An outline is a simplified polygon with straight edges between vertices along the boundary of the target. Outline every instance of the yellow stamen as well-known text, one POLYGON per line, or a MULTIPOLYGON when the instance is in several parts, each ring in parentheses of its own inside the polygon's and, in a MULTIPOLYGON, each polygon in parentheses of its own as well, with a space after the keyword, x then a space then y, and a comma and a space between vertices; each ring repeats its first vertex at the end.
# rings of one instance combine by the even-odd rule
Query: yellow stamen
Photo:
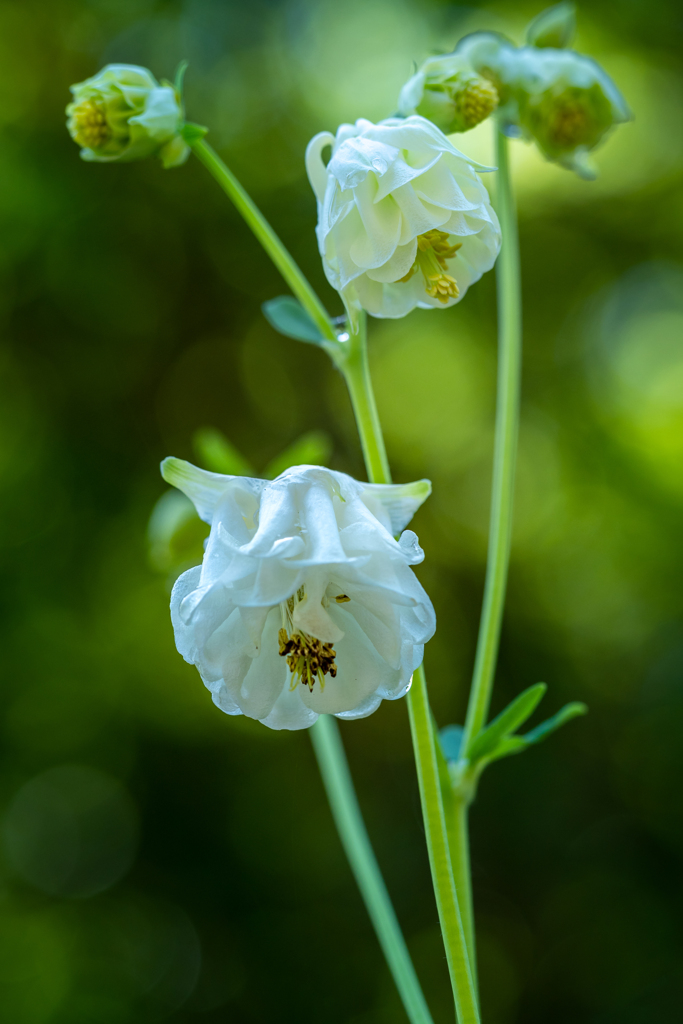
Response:
POLYGON ((80 145, 86 148, 95 149, 105 144, 112 137, 112 132, 107 120, 104 105, 98 103, 93 99, 88 99, 75 106, 71 113, 71 128, 74 139, 80 145))
POLYGON ((448 244, 448 233, 435 228, 417 237, 417 249, 415 261, 406 275, 399 280, 406 283, 420 269, 424 279, 426 293, 445 305, 450 299, 459 297, 459 290, 455 278, 444 272, 449 269, 447 261, 454 258, 463 243, 448 244))
MULTIPOLYGON (((320 682, 321 692, 325 689, 325 678, 328 674, 333 678, 337 676, 336 653, 331 643, 324 642, 300 629, 294 629, 293 618, 295 607, 307 597, 303 586, 281 605, 283 627, 278 632, 279 656, 285 657, 292 676, 290 683, 290 691, 295 690, 300 683, 308 687, 309 691, 313 691, 316 681, 320 682)), ((340 594, 334 600, 340 604, 351 600, 346 594, 340 594)))

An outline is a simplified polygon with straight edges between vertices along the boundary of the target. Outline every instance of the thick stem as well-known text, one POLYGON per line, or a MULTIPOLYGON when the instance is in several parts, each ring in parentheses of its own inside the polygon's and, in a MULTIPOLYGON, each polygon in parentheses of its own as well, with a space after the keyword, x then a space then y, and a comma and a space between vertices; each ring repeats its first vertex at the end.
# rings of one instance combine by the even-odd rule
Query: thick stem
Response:
POLYGON ((323 305, 291 255, 281 241, 261 212, 233 174, 209 144, 202 138, 191 143, 191 149, 213 176, 231 200, 278 269, 296 297, 309 314, 326 339, 336 343, 337 333, 323 305))
POLYGON ((499 356, 492 492, 487 566, 484 596, 473 678, 462 744, 462 751, 465 758, 473 740, 486 722, 490 701, 499 643, 508 572, 518 431, 521 364, 521 286, 516 215, 509 168, 508 139, 500 130, 496 130, 497 148, 497 210, 501 225, 502 245, 497 264, 499 356))
POLYGON ((480 1024, 478 1002, 469 961, 467 945, 454 881, 442 799, 435 736, 427 692, 424 672, 421 666, 414 672, 412 685, 407 698, 429 859, 438 912, 455 1001, 458 1024, 480 1024))
POLYGON ((335 822, 349 862, 410 1020, 414 1024, 432 1024, 432 1020, 368 837, 353 786, 337 725, 333 717, 322 715, 310 731, 315 752, 335 822))
POLYGON ((358 331, 349 335, 348 352, 343 360, 337 362, 345 377, 361 442, 368 478, 371 483, 391 483, 391 475, 372 385, 367 351, 366 330, 366 315, 364 311, 358 317, 358 331))
POLYGON ((477 989, 476 947, 473 910, 470 859, 468 817, 468 803, 453 793, 449 808, 445 808, 451 863, 458 902, 460 908, 463 926, 474 984, 477 989))

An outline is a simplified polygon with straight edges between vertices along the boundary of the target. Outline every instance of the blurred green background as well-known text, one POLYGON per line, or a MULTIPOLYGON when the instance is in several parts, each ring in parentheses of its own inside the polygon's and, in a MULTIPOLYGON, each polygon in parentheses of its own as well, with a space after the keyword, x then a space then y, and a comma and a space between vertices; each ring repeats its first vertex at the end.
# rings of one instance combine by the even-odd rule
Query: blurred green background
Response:
MULTIPOLYGON (((509 3, 463 7, 431 0, 1 0, 0 5, 0 518, 2 669, 0 937, 0 1017, 13 1024, 123 1024, 145 1022, 387 1024, 405 1019, 333 828, 306 733, 277 733, 217 711, 195 672, 175 652, 168 612, 168 572, 146 547, 148 517, 164 489, 157 466, 164 455, 198 458, 191 439, 200 428, 219 429, 258 471, 307 431, 330 437, 332 467, 364 475, 345 389, 322 352, 276 335, 261 315, 260 303, 287 290, 223 195, 196 161, 166 173, 155 160, 121 166, 85 165, 63 127, 68 87, 112 61, 142 63, 166 78, 188 57, 187 107, 264 209, 335 315, 341 305, 325 283, 314 240, 315 207, 302 164, 309 136, 347 120, 388 117, 414 64, 475 28, 499 28, 518 38, 540 5, 509 3)), ((600 179, 587 184, 514 143, 524 268, 525 356, 521 444, 512 568, 494 710, 540 678, 550 685, 539 718, 570 700, 585 700, 592 712, 531 752, 491 768, 472 813, 473 860, 485 1024, 673 1024, 679 1022, 683 956, 683 622, 683 261, 682 13, 673 0, 598 1, 580 6, 578 47, 603 62, 637 115, 599 150, 600 179)), ((462 720, 483 588, 495 375, 494 279, 488 274, 456 308, 371 324, 371 360, 395 479, 432 478, 435 493, 413 523, 428 557, 418 573, 434 600, 440 625, 425 658, 439 724, 462 720)), ((437 1023, 452 1021, 451 996, 430 885, 404 702, 341 728, 368 825, 437 1023)), ((461 137, 464 152, 491 160, 490 125, 461 137)))

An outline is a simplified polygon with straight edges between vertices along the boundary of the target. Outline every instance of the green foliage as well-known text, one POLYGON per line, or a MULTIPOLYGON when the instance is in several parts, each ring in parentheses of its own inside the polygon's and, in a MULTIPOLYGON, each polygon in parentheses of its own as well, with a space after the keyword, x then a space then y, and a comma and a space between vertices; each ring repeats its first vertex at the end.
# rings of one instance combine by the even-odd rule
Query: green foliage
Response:
POLYGON ((273 479, 292 466, 299 465, 328 465, 332 450, 332 441, 328 434, 323 431, 315 430, 303 435, 270 462, 264 470, 263 474, 266 478, 273 479))
POLYGON ((202 467, 211 471, 228 475, 256 476, 253 468, 232 443, 227 439, 223 433, 215 428, 203 427, 196 431, 193 436, 193 446, 202 467))
POLYGON ((540 683, 529 688, 512 701, 504 711, 499 715, 473 739, 472 744, 465 756, 472 762, 494 755, 500 743, 504 740, 530 717, 547 690, 546 684, 540 683))
POLYGON ((281 296, 265 302, 262 306, 263 314, 274 329, 285 336, 308 343, 318 345, 325 345, 325 340, 315 323, 297 300, 291 296, 281 296))

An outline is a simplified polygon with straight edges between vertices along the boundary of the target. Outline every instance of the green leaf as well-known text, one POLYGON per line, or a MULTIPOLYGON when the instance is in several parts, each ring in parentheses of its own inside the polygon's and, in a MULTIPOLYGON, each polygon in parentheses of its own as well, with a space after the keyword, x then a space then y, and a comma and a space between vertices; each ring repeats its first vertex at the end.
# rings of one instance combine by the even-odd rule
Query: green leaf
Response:
POLYGON ((281 296, 265 302, 262 306, 263 314, 274 329, 284 335, 307 343, 320 345, 324 344, 325 340, 319 329, 300 303, 293 296, 281 296))
POLYGON ((545 683, 539 683, 525 690, 509 704, 507 708, 475 737, 466 756, 473 762, 489 755, 498 747, 500 740, 508 736, 529 718, 548 689, 545 683))
POLYGON ((527 745, 531 745, 540 742, 563 725, 574 718, 588 713, 588 709, 587 705, 581 702, 573 702, 566 705, 558 712, 553 716, 540 724, 532 730, 521 737, 527 745))
POLYGON ((263 476, 269 479, 273 479, 292 466, 303 465, 327 465, 332 451, 332 441, 328 434, 323 431, 310 431, 296 440, 266 466, 263 476))
POLYGON ((201 139, 207 134, 209 129, 203 126, 190 122, 186 122, 180 130, 180 133, 183 138, 190 146, 195 142, 201 139))
POLYGON ((452 724, 444 727, 438 733, 441 749, 447 761, 459 761, 463 734, 463 726, 452 724))
POLYGON ((500 740, 498 744, 491 753, 486 756, 486 764, 508 756, 519 753, 526 749, 529 745, 522 736, 508 736, 500 740))
POLYGON ((193 446, 201 463, 206 468, 213 472, 234 476, 256 476, 255 472, 249 463, 224 435, 219 430, 209 427, 197 429, 193 437, 193 446))
POLYGON ((561 2, 541 12, 527 27, 526 40, 528 45, 540 48, 566 48, 572 45, 576 30, 576 12, 575 5, 570 2, 561 2))

